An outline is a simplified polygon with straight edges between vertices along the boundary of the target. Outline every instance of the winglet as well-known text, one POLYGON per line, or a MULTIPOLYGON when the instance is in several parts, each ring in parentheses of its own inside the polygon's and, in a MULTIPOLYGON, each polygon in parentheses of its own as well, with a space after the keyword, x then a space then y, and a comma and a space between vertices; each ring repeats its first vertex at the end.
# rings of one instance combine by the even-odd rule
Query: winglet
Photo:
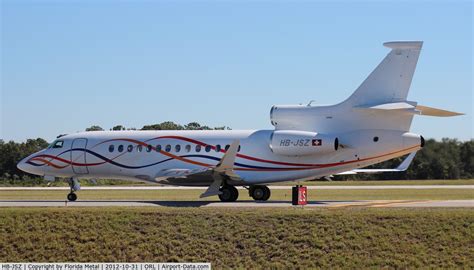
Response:
POLYGON ((349 171, 348 171, 336 174, 339 175, 351 175, 361 173, 372 174, 388 172, 402 172, 407 170, 409 166, 412 162, 417 152, 417 151, 414 152, 410 153, 405 159, 397 168, 393 169, 356 169, 349 171))
POLYGON ((405 160, 395 169, 398 171, 405 171, 407 170, 409 166, 412 162, 417 152, 417 151, 410 153, 405 160))
POLYGON ((220 187, 223 181, 221 176, 217 174, 218 175, 213 175, 214 179, 214 180, 212 183, 205 192, 200 195, 200 199, 201 198, 212 196, 219 195, 221 194, 220 187))
POLYGON ((212 169, 212 175, 214 179, 213 183, 211 184, 205 192, 200 195, 200 198, 202 198, 221 194, 220 187, 223 182, 223 174, 224 174, 230 177, 238 177, 233 170, 235 160, 238 150, 240 144, 239 140, 234 140, 231 144, 220 161, 216 166, 216 167, 212 169))
POLYGON ((220 161, 213 170, 217 172, 222 172, 224 173, 233 171, 234 164, 238 149, 240 143, 239 140, 234 140, 220 161))

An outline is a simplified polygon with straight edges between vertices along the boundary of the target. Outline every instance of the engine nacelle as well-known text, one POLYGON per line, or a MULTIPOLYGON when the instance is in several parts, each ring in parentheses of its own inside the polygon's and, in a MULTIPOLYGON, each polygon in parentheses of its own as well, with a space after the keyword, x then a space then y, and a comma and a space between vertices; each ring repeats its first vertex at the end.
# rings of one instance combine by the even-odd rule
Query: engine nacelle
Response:
POLYGON ((316 107, 312 107, 300 105, 276 105, 271 108, 270 115, 270 119, 273 126, 278 129, 298 129, 298 125, 302 123, 306 123, 308 121, 314 120, 315 115, 311 111, 316 107))
POLYGON ((302 156, 322 154, 334 152, 338 150, 339 146, 339 141, 337 137, 329 135, 305 131, 283 130, 275 130, 271 136, 270 147, 275 154, 290 156, 302 156))

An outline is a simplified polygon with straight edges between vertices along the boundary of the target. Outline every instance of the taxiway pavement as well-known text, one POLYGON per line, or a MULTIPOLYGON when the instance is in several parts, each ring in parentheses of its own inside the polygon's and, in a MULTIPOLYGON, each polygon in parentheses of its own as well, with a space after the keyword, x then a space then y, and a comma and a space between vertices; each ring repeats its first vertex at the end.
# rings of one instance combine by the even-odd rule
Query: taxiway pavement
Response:
MULTIPOLYGON (((383 185, 377 186, 379 185, 342 186, 338 186, 306 186, 308 190, 373 190, 396 189, 474 189, 474 185, 383 185)), ((204 190, 209 187, 171 186, 83 186, 80 190, 204 190)), ((69 190, 69 187, 0 187, 0 190, 69 190)), ((268 187, 273 190, 291 190, 291 186, 275 186, 269 185, 268 187)), ((243 189, 243 187, 238 187, 239 189, 243 189)))
MULTIPOLYGON (((217 201, 142 201, 126 200, 122 201, 118 200, 103 201, 97 200, 81 200, 74 202, 70 202, 62 200, 18 200, 10 201, 0 200, 0 207, 112 207, 116 206, 125 207, 141 207, 145 206, 152 207, 224 207, 241 208, 264 207, 293 207, 289 201, 278 201, 256 202, 251 200, 228 203, 217 201)), ((347 207, 439 207, 474 207, 474 200, 358 200, 338 201, 311 201, 303 207, 307 208, 320 207, 336 208, 347 207)))

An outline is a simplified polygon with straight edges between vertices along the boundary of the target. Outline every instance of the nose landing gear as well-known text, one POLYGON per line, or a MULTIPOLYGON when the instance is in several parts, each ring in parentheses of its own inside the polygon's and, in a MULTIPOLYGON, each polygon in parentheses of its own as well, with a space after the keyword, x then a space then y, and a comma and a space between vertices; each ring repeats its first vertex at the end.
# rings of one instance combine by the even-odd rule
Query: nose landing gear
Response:
POLYGON ((72 192, 68 194, 67 197, 68 201, 76 201, 77 199, 77 195, 74 193, 72 192))
POLYGON ((68 183, 70 187, 70 192, 67 196, 67 200, 70 201, 75 201, 77 200, 77 196, 74 192, 80 190, 80 184, 77 178, 73 177, 70 177, 72 178, 68 179, 68 183))

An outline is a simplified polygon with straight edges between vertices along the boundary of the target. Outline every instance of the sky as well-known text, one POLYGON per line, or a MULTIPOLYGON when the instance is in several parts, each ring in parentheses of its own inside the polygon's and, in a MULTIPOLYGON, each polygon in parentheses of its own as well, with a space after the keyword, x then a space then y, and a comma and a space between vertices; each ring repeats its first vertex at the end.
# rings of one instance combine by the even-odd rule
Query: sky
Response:
POLYGON ((171 121, 183 124, 195 121, 210 126, 228 126, 234 129, 273 129, 268 115, 272 105, 308 103, 312 99, 316 104, 335 104, 348 97, 387 54, 390 50, 382 46, 383 42, 395 40, 424 40, 423 47, 408 98, 420 104, 466 113, 461 117, 441 118, 416 116, 411 130, 426 137, 439 139, 445 137, 468 140, 473 138, 473 5, 471 1, 386 1, 380 2, 330 1, 218 1, 21 1, 1 0, 1 139, 19 141, 39 137, 51 141, 59 134, 81 131, 94 124, 107 129, 119 124, 140 129, 143 125, 171 121))

